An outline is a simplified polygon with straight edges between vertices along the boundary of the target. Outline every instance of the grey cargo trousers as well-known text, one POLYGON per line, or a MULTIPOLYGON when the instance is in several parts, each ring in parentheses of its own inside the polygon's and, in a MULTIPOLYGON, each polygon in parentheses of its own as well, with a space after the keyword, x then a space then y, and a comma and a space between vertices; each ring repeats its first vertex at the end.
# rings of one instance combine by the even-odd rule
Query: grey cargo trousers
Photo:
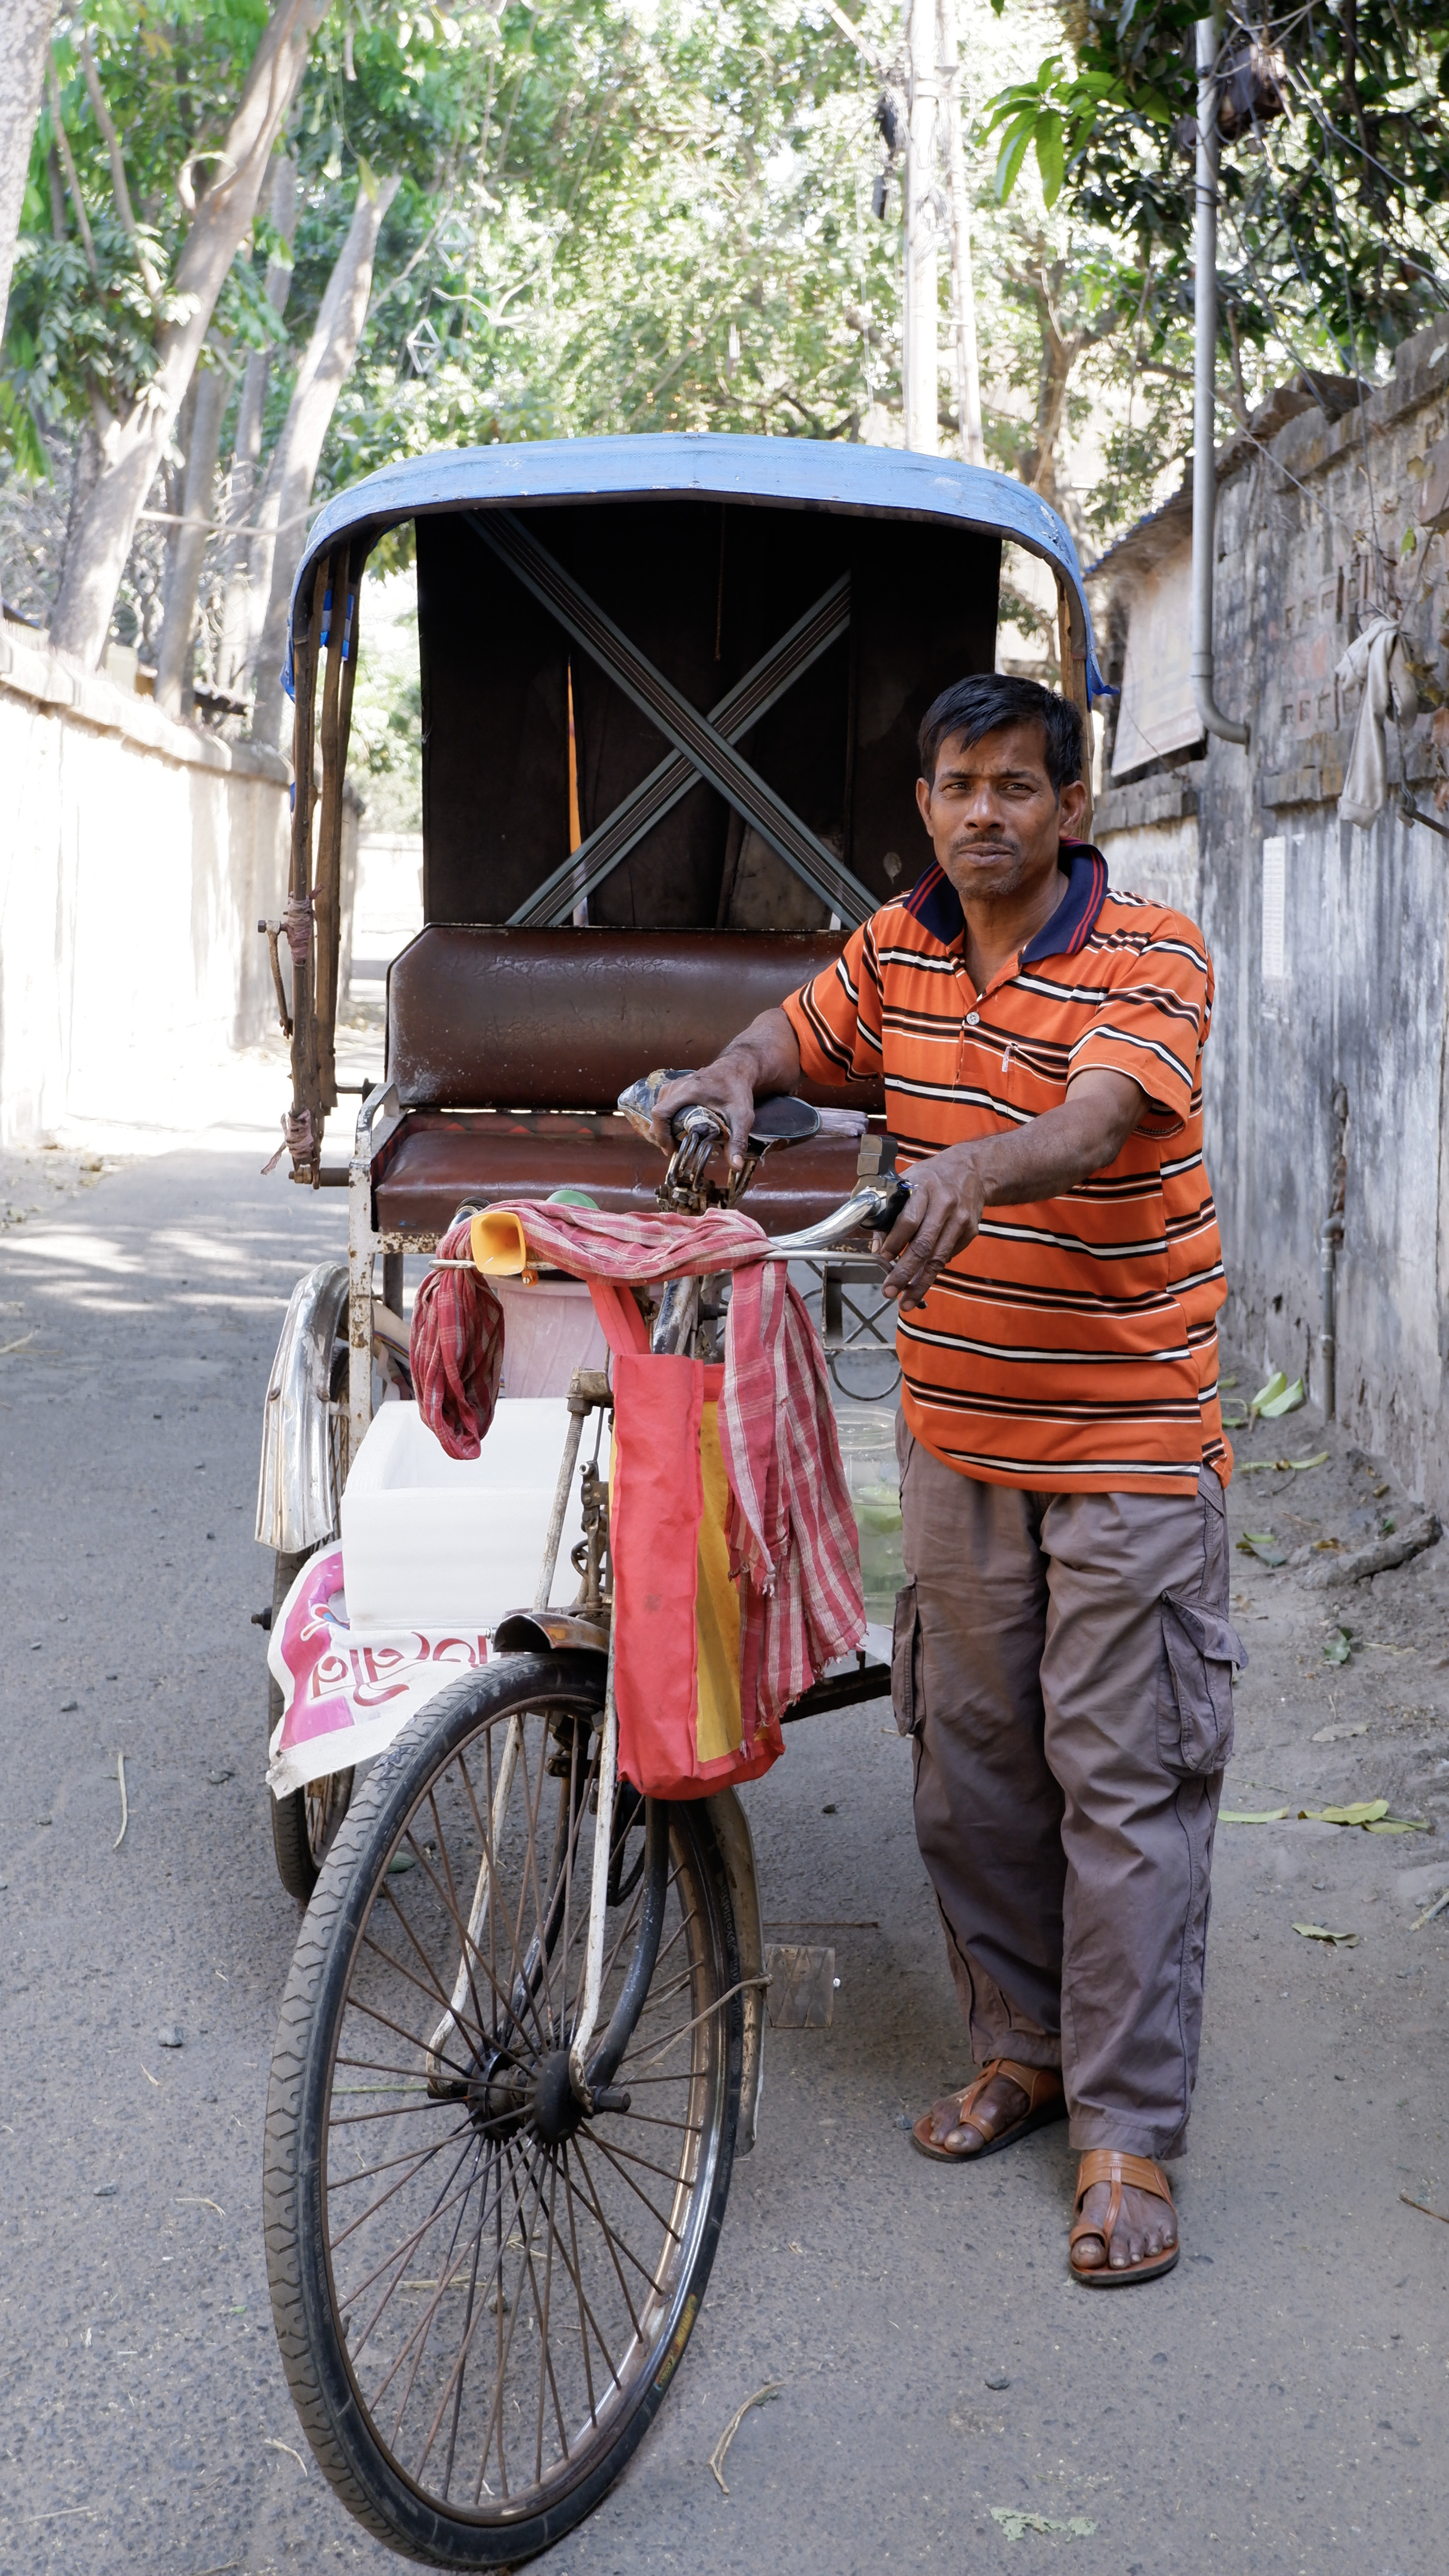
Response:
POLYGON ((1206 1469, 1193 1497, 1040 1493, 973 1480, 946 1467, 899 1422, 906 1583, 897 1604, 893 1666, 896 1724, 914 1739, 914 1812, 918 1842, 936 1894, 976 2064, 998 2057, 1062 2069, 1074 2148, 1111 2147, 1158 2159, 1183 2152, 1200 2043, 1211 1851, 1223 1771, 1232 1743, 1231 1667, 1247 1658, 1228 1620, 1229 1554, 1222 1486, 1206 1469))

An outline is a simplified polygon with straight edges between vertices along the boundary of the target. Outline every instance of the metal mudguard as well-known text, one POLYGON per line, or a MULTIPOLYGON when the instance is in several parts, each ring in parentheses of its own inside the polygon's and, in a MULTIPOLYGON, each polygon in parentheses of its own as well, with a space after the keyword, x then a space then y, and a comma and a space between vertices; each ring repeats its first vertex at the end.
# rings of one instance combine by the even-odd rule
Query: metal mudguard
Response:
POLYGON ((764 1947, 755 1856, 750 1826, 743 1806, 733 1789, 716 1792, 707 1802, 725 1870, 734 1913, 740 1976, 744 1982, 744 2041, 739 2122, 736 2137, 736 2153, 747 2153, 755 2144, 759 2106, 763 2087, 763 2053, 765 2024, 764 1947))
POLYGON ((334 1345, 345 1332, 350 1274, 344 1264, 323 1262, 299 1281, 292 1294, 269 1380, 265 1404, 255 1538, 279 1553, 301 1554, 336 1533, 340 1501, 334 1464, 332 1373, 334 1345))

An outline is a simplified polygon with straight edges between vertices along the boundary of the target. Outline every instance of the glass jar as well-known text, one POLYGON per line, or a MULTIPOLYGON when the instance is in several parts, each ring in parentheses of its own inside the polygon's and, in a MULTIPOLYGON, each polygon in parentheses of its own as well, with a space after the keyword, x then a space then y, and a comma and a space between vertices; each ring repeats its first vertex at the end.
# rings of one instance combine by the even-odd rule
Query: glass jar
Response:
POLYGON ((853 1410, 838 1417, 837 1425, 842 1459, 859 1535, 862 1581, 868 1620, 889 1624, 894 1615, 896 1594, 903 1582, 902 1518, 895 1441, 895 1416, 890 1413, 853 1410))

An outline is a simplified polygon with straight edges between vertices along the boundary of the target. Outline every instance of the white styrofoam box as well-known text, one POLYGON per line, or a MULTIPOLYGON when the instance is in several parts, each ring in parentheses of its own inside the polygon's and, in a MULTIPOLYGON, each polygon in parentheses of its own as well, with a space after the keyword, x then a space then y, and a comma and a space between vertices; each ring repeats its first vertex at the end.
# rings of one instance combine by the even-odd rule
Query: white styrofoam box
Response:
MULTIPOLYGON (((341 1533, 348 1615, 353 1630, 444 1625, 491 1630, 504 1615, 533 1602, 569 1418, 564 1399, 502 1398, 476 1460, 450 1460, 411 1402, 385 1405, 375 1415, 349 1474, 341 1505, 341 1533)), ((569 1602, 578 1588, 568 1553, 582 1535, 578 1474, 574 1474, 553 1588, 554 1602, 569 1602)))
POLYGON ((504 1308, 504 1353, 500 1390, 510 1398, 566 1396, 575 1367, 606 1369, 609 1355, 607 1341, 594 1311, 587 1282, 548 1276, 528 1285, 519 1277, 502 1276, 489 1281, 504 1308))

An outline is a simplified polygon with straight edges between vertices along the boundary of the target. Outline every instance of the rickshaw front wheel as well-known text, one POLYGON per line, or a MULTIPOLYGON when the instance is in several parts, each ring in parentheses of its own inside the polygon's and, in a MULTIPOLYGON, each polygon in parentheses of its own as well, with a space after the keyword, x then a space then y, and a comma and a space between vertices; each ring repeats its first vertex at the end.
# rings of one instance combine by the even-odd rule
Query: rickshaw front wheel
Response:
POLYGON ((589 2107, 569 2099, 567 2058, 584 1990, 605 1673, 601 1655, 505 1655, 449 1685, 372 1767, 332 1845, 303 1927, 282 2006, 268 2105, 264 2211, 274 2318, 294 2402, 319 2464, 352 2515, 395 2550, 440 2568, 517 2566, 582 2522, 622 2471, 667 2392, 703 2298, 728 2192, 741 2090, 743 2019, 737 1939, 723 1860, 703 1803, 658 1810, 630 1796, 616 1806, 597 2034, 649 1977, 623 2056, 589 2107))

